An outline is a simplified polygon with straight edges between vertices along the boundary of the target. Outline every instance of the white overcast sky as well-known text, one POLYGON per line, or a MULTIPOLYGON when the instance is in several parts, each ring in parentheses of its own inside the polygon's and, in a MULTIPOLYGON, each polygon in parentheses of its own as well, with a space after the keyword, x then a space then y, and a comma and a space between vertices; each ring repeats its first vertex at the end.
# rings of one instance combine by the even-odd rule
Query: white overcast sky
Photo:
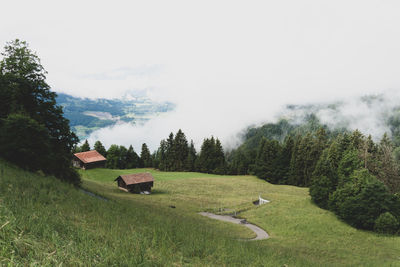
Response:
POLYGON ((285 104, 323 101, 391 90, 399 90, 400 83, 400 1, 350 1, 299 1, 250 1, 204 1, 118 1, 15 1, 2 1, 0 12, 0 45, 16 38, 28 41, 32 49, 36 51, 48 73, 48 81, 55 91, 86 97, 123 97, 127 91, 147 89, 151 97, 157 100, 168 100, 178 104, 175 112, 152 121, 146 127, 135 127, 124 125, 97 132, 91 139, 101 138, 107 145, 114 143, 127 145, 133 143, 138 150, 140 142, 147 142, 154 149, 161 138, 165 138, 169 132, 182 128, 187 135, 198 143, 204 138, 213 134, 228 143, 230 137, 248 125, 272 119, 277 110, 285 104))

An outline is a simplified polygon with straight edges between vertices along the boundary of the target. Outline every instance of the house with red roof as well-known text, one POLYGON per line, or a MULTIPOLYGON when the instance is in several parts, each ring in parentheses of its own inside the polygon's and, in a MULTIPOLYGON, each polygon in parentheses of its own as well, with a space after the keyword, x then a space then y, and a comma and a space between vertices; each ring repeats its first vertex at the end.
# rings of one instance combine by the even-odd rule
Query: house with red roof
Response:
POLYGON ((74 167, 85 169, 98 168, 103 168, 105 167, 106 159, 105 157, 95 150, 91 150, 91 151, 82 152, 74 154, 72 163, 74 167))

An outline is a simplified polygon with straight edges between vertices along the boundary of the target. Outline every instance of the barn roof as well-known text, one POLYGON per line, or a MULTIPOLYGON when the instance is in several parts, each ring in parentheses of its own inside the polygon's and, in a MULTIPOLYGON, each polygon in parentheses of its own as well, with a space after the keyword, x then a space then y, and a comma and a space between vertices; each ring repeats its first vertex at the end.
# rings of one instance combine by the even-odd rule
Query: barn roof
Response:
POLYGON ((91 163, 100 161, 104 161, 107 159, 100 154, 100 153, 95 150, 91 150, 91 151, 76 153, 73 155, 75 156, 84 163, 91 163))
POLYGON ((114 180, 116 180, 121 177, 122 179, 126 184, 127 185, 143 183, 148 182, 153 182, 154 180, 153 176, 149 173, 137 173, 133 174, 121 175, 114 180))

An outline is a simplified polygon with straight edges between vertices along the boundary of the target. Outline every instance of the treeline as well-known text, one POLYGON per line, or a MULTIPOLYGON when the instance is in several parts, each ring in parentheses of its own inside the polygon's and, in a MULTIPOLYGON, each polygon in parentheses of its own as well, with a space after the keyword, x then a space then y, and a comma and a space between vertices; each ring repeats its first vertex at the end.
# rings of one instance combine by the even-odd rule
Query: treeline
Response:
MULTIPOLYGON (((204 139, 203 143, 201 147, 200 153, 197 154, 193 141, 189 143, 185 135, 181 129, 175 135, 172 132, 167 139, 161 141, 159 147, 155 152, 151 154, 145 142, 142 146, 140 156, 135 152, 131 144, 128 149, 126 147, 112 144, 107 151, 100 141, 96 141, 93 148, 108 159, 105 167, 113 169, 146 168, 155 168, 164 171, 194 171, 217 174, 227 174, 227 165, 223 148, 219 139, 213 137, 204 139)), ((82 152, 91 150, 91 148, 87 140, 79 147, 75 147, 74 152, 82 152)))
MULTIPOLYGON (((145 142, 142 146, 142 151, 140 156, 136 153, 131 144, 128 149, 124 146, 119 146, 114 144, 110 146, 107 151, 100 141, 96 141, 93 148, 95 150, 107 158, 106 168, 115 169, 127 169, 136 168, 153 167, 152 157, 148 148, 145 142)), ((90 145, 86 139, 82 146, 74 148, 74 153, 90 151, 91 149, 90 145)))
POLYGON ((2 54, 3 58, 0 62, 0 157, 5 159, 25 169, 33 171, 41 171, 77 185, 81 182, 78 174, 71 166, 71 151, 74 145, 79 141, 75 134, 70 131, 69 121, 65 118, 61 107, 56 104, 56 94, 50 91, 50 87, 46 81, 46 71, 40 63, 38 56, 29 49, 27 43, 17 40, 7 43, 2 54))
POLYGON ((289 135, 281 142, 263 137, 260 142, 254 164, 251 168, 255 175, 271 183, 310 187, 310 194, 314 202, 322 208, 335 212, 339 217, 353 226, 358 228, 393 234, 400 230, 400 165, 395 157, 393 144, 386 134, 379 143, 375 143, 370 136, 366 137, 358 131, 340 134, 330 138, 323 127, 314 132, 309 132, 304 135, 289 135))

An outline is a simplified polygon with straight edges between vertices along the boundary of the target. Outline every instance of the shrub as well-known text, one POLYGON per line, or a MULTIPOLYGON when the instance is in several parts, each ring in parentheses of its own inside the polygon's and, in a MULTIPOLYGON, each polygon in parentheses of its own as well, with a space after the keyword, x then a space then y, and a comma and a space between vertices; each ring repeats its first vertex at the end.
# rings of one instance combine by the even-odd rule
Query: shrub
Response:
POLYGON ((389 212, 384 212, 386 213, 383 213, 376 219, 374 229, 377 232, 385 234, 395 234, 399 229, 399 223, 397 219, 389 212))
POLYGON ((371 230, 374 228, 375 221, 379 216, 383 212, 389 211, 392 203, 392 198, 383 183, 379 181, 366 170, 362 170, 358 171, 355 171, 351 177, 350 181, 346 183, 344 187, 340 188, 334 193, 330 199, 330 208, 337 213, 339 217, 354 227, 371 230))

